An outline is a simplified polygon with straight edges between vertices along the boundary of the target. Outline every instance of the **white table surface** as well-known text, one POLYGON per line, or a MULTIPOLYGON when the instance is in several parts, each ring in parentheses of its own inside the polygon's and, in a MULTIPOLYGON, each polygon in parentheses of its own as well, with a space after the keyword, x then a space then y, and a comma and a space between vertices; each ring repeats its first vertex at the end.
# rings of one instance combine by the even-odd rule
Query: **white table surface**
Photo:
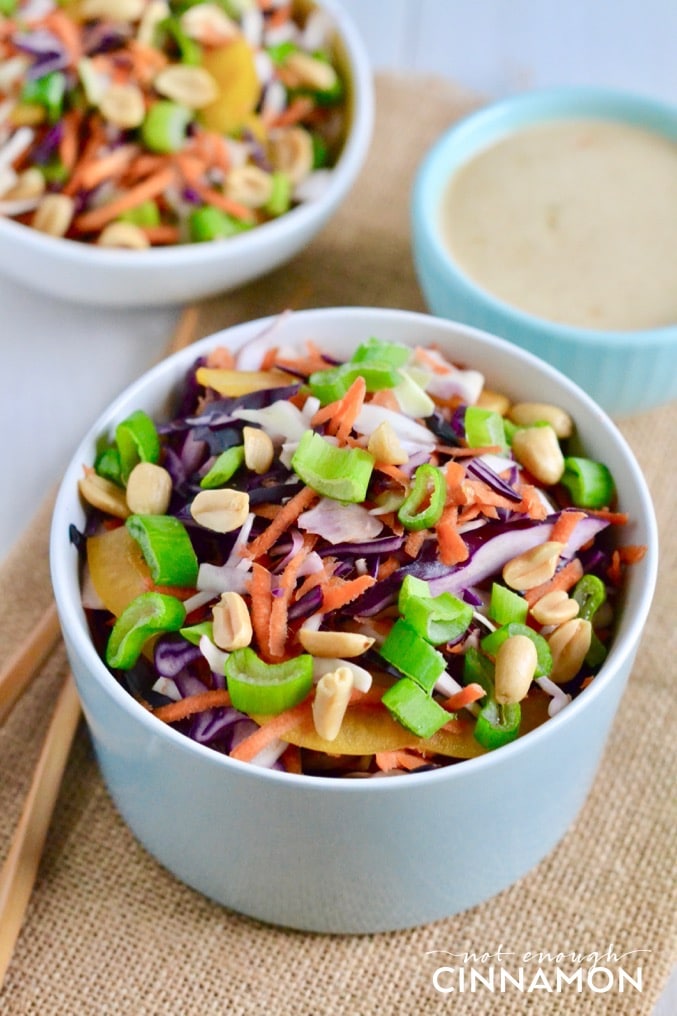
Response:
POLYGON ((178 317, 179 309, 119 311, 83 307, 45 297, 0 277, 0 471, 2 495, 0 499, 0 561, 17 538, 29 524, 32 516, 48 491, 54 488, 86 429, 119 391, 160 357, 178 317))

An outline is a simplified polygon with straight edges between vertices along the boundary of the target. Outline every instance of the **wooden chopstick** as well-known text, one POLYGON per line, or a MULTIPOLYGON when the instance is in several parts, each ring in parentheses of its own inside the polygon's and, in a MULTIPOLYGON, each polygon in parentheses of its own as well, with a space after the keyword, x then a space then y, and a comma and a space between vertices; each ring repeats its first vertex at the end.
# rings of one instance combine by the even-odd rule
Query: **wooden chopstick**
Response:
MULTIPOLYGON (((80 707, 73 677, 69 674, 61 690, 34 772, 26 800, 5 861, 0 872, 0 988, 9 965, 31 895, 63 775, 80 717, 80 707)), ((51 605, 32 633, 0 673, 0 723, 35 675, 57 642, 60 636, 56 607, 51 605)), ((197 306, 189 306, 182 313, 164 355, 169 355, 191 344, 195 340, 199 313, 197 306)))
POLYGON ((37 672, 60 638, 61 633, 55 604, 52 602, 45 611, 30 635, 12 656, 0 672, 0 726, 9 714, 13 706, 37 672))

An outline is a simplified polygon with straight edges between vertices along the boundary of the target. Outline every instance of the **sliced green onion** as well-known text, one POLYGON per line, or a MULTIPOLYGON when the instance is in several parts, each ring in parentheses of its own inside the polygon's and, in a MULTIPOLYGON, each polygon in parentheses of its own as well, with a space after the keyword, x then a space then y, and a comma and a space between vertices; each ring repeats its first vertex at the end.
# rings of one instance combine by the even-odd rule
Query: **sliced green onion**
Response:
POLYGON ((209 470, 200 481, 200 487, 207 489, 215 489, 225 485, 242 465, 245 458, 244 445, 236 445, 227 449, 219 455, 209 470))
MULTIPOLYGON (((575 586, 571 595, 579 605, 579 617, 592 623, 595 614, 607 598, 606 587, 600 578, 592 574, 583 576, 575 586)), ((585 659, 586 664, 591 667, 597 667, 603 662, 607 654, 606 648, 593 629, 591 636, 591 644, 585 659)))
POLYGON ((386 364, 393 368, 403 367, 411 357, 411 348, 402 344, 388 342, 372 337, 358 347, 351 358, 351 363, 367 363, 375 361, 380 364, 386 364))
POLYGON ((134 208, 122 213, 119 217, 120 221, 128 222, 141 227, 152 227, 160 225, 161 221, 160 211, 156 202, 152 200, 147 200, 134 208))
POLYGON ((19 0, 0 0, 0 15, 10 17, 16 9, 19 0))
POLYGON ((115 432, 115 440, 119 452, 121 465, 121 475, 125 483, 135 465, 140 461, 157 463, 160 456, 160 441, 155 424, 149 415, 142 410, 137 410, 117 425, 115 432))
POLYGON ((470 406, 465 410, 464 419, 465 435, 468 446, 472 448, 498 446, 505 452, 508 448, 503 417, 495 411, 476 406, 470 406))
POLYGON ((279 43, 265 46, 265 50, 274 64, 281 67, 292 53, 298 52, 298 46, 294 43, 290 41, 283 41, 279 43))
POLYGON ((494 665, 491 659, 474 647, 470 645, 463 655, 463 673, 462 678, 465 685, 476 683, 480 685, 489 696, 493 697, 494 689, 494 665))
POLYGON ((413 680, 426 692, 431 692, 437 681, 445 670, 445 659, 428 641, 423 638, 405 620, 397 619, 379 650, 381 656, 403 674, 413 680))
POLYGON ((66 91, 67 84, 65 75, 59 71, 54 71, 37 78, 26 82, 23 87, 21 95, 21 101, 26 103, 39 105, 44 107, 47 113, 48 119, 51 123, 56 123, 61 117, 63 110, 63 102, 66 91))
POLYGON ((407 529, 415 531, 434 526, 440 519, 445 505, 446 497, 446 483, 441 470, 425 462, 415 470, 411 490, 398 511, 398 519, 407 529))
POLYGON ((601 508, 609 505, 613 498, 615 490, 614 482, 610 471, 604 464, 582 457, 569 456, 564 459, 564 473, 560 481, 568 490, 575 506, 586 508, 601 508))
POLYGON ((179 632, 187 641, 194 645, 199 645, 201 638, 205 636, 213 641, 213 621, 204 621, 197 624, 181 628, 179 632))
MULTIPOLYGON (((202 61, 202 48, 198 42, 187 35, 183 30, 179 17, 170 17, 163 20, 159 23, 158 28, 167 32, 173 39, 179 51, 181 63, 196 66, 200 65, 202 61)), ((184 6, 188 7, 193 5, 189 3, 184 6)))
POLYGON ((348 362, 311 374, 308 381, 311 393, 323 405, 336 401, 344 396, 357 377, 364 377, 367 392, 374 392, 395 387, 401 380, 398 370, 387 363, 370 361, 359 364, 348 362))
POLYGON ((313 660, 311 654, 304 654, 278 664, 266 664, 250 647, 231 652, 225 665, 225 674, 233 706, 244 712, 254 714, 275 715, 301 702, 311 691, 313 680, 313 660))
POLYGON ((528 613, 528 604, 524 597, 505 586, 499 583, 493 583, 488 611, 488 617, 501 626, 513 622, 524 624, 528 613))
POLYGON ((362 503, 365 499, 375 460, 369 453, 360 448, 344 448, 333 445, 313 431, 305 431, 291 460, 291 467, 305 483, 319 494, 341 502, 362 503))
POLYGON ((398 722, 417 736, 423 738, 430 738, 453 717, 444 709, 413 680, 404 677, 391 686, 383 695, 381 701, 398 722))
POLYGON ((519 703, 504 705, 500 705, 491 697, 480 711, 475 724, 474 735, 479 744, 490 750, 496 749, 516 739, 519 734, 521 719, 521 708, 519 703))
POLYGON ((101 451, 96 457, 94 465, 95 472, 100 476, 122 487, 123 485, 121 461, 118 448, 114 446, 109 446, 101 451))
POLYGON ((535 673, 535 678, 548 676, 552 668, 552 655, 546 639, 527 625, 515 622, 511 622, 502 626, 484 637, 480 643, 482 651, 495 658, 498 650, 505 640, 514 635, 523 635, 529 638, 535 645, 537 656, 537 663, 535 673))
POLYGON ((192 242, 204 242, 227 238, 240 233, 251 227, 251 224, 212 206, 206 205, 194 210, 190 215, 188 221, 189 234, 192 242))
POLYGON ((444 592, 434 597, 409 594, 405 599, 404 605, 399 608, 405 620, 421 638, 434 645, 453 641, 465 632, 472 620, 473 607, 448 592, 444 592))
POLYGON ((149 107, 140 129, 143 143, 152 151, 164 154, 170 154, 181 150, 185 142, 187 127, 193 117, 193 113, 189 108, 168 100, 158 100, 149 107))
POLYGON ((275 171, 271 174, 272 186, 271 194, 265 206, 265 211, 272 216, 280 216, 289 210, 292 198, 292 189, 291 180, 287 173, 279 171, 275 171))
POLYGON ((185 587, 195 587, 199 567, 198 560, 187 532, 182 522, 173 516, 163 515, 145 515, 133 514, 126 519, 125 524, 131 536, 136 540, 149 567, 153 582, 159 585, 185 587))
POLYGON ((313 153, 313 169, 318 169, 323 168, 328 165, 330 160, 329 155, 329 147, 322 135, 317 132, 311 133, 313 153))
POLYGON ((185 607, 180 600, 172 596, 155 592, 146 592, 136 597, 125 609, 115 622, 106 649, 106 662, 110 667, 118 669, 128 669, 136 663, 148 639, 156 633, 179 630, 185 621, 185 607))
POLYGON ((407 574, 402 583, 398 596, 398 608, 399 612, 403 617, 406 613, 407 605, 410 599, 414 597, 430 597, 430 590, 428 582, 410 574, 407 574))

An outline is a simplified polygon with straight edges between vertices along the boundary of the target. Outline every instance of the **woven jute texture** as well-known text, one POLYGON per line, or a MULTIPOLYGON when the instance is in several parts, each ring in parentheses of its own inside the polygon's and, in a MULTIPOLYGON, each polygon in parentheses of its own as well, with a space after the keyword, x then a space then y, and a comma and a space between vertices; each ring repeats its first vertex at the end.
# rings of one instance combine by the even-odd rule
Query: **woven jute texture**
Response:
MULTIPOLYGON (((0 1012, 13 1016, 131 1016, 228 1014, 234 1016, 433 1016, 437 1014, 650 1014, 677 957, 675 799, 674 614, 676 564, 674 452, 677 406, 626 419, 620 425, 644 468, 657 508, 662 539, 660 579, 651 618, 595 784, 581 814, 558 847, 532 872, 494 899, 463 914, 411 931, 356 937, 315 936, 267 927, 225 910, 179 883, 144 851, 116 813, 99 775, 84 724, 76 736, 34 892, 0 1000, 0 1012), (570 954, 582 955, 581 969, 590 969, 592 953, 600 953, 598 975, 568 987, 557 979, 557 970, 574 971, 570 954), (494 991, 481 982, 462 990, 458 968, 496 977, 494 991), (501 965, 515 977, 525 967, 524 991, 498 979, 501 965), (434 971, 444 965, 457 967, 457 973, 440 975, 435 986, 434 971), (636 980, 641 965, 641 991, 625 980, 623 972, 636 980)), ((436 135, 479 101, 440 81, 383 77, 377 83, 377 126, 368 165, 343 209, 306 252, 264 280, 202 306, 199 334, 289 307, 332 305, 379 305, 424 310, 413 270, 409 243, 408 198, 415 167, 436 135)), ((0 731, 0 856, 7 852, 55 697, 67 669, 62 649, 57 649, 0 731)), ((0 659, 6 659, 50 600, 47 548, 51 501, 49 496, 0 571, 0 659)), ((571 780, 576 779, 576 744, 571 744, 571 780)), ((449 859, 449 878, 465 878, 449 859)))

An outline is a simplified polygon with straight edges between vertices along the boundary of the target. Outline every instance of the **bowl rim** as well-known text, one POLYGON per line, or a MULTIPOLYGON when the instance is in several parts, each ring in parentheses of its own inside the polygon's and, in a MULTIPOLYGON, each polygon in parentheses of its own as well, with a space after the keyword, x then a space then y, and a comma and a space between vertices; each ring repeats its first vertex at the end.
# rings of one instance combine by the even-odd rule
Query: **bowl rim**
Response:
POLYGON ((572 344, 584 342, 592 346, 634 349, 638 342, 669 345, 677 340, 677 324, 632 330, 594 329, 549 320, 508 303, 475 282, 454 259, 442 239, 438 224, 438 209, 442 193, 453 173, 481 150, 510 135, 535 124, 562 119, 611 119, 649 130, 677 143, 677 107, 659 99, 618 89, 574 85, 536 89, 519 93, 478 108, 465 116, 441 134, 426 153, 415 175, 411 197, 412 230, 415 242, 429 244, 438 271, 464 289, 478 303, 482 303, 496 316, 501 316, 516 326, 531 329, 546 329, 553 338, 572 344))
POLYGON ((233 349, 279 321, 281 314, 246 321, 211 334, 156 364, 124 389, 96 419, 79 444, 64 473, 55 501, 50 531, 49 556, 54 596, 67 645, 72 645, 81 662, 95 678, 102 689, 153 736, 169 739, 170 744, 207 764, 223 767, 247 778, 280 781, 289 788, 358 793, 369 787, 368 793, 404 791, 407 787, 458 781, 464 772, 472 774, 536 747, 548 732, 574 722, 580 712, 591 707, 627 660, 631 661, 638 647, 655 590, 658 567, 658 530, 652 499, 637 460, 617 426, 597 404, 569 378, 533 354, 494 335, 474 327, 418 312, 384 308, 350 307, 320 308, 292 312, 302 323, 339 317, 349 324, 361 321, 371 327, 378 322, 399 321, 422 333, 432 325, 439 331, 462 337, 530 365, 562 385, 574 399, 583 404, 622 455, 641 505, 641 513, 646 529, 647 554, 639 566, 645 575, 636 579, 641 591, 636 611, 616 636, 608 657, 590 686, 565 708, 538 727, 499 750, 435 770, 409 774, 407 779, 352 780, 287 773, 255 766, 220 754, 180 733, 150 714, 121 686, 100 657, 92 642, 80 596, 78 557, 67 535, 77 504, 77 478, 101 433, 109 433, 112 424, 144 390, 165 377, 165 397, 170 395, 180 371, 187 369, 199 354, 219 343, 230 342, 233 349))
POLYGON ((350 80, 349 107, 349 130, 336 162, 331 171, 327 185, 318 199, 300 204, 288 212, 249 231, 209 243, 179 244, 134 251, 130 262, 130 251, 103 247, 66 238, 51 236, 0 214, 0 242, 4 239, 10 244, 21 243, 37 255, 66 261, 74 268, 116 269, 123 268, 135 270, 179 268, 187 264, 194 267, 231 255, 235 258, 254 255, 291 231, 303 231, 343 199, 357 176, 372 136, 375 112, 374 87, 370 61, 364 42, 349 12, 336 0, 306 0, 305 7, 325 9, 330 13, 335 31, 343 47, 350 80))

